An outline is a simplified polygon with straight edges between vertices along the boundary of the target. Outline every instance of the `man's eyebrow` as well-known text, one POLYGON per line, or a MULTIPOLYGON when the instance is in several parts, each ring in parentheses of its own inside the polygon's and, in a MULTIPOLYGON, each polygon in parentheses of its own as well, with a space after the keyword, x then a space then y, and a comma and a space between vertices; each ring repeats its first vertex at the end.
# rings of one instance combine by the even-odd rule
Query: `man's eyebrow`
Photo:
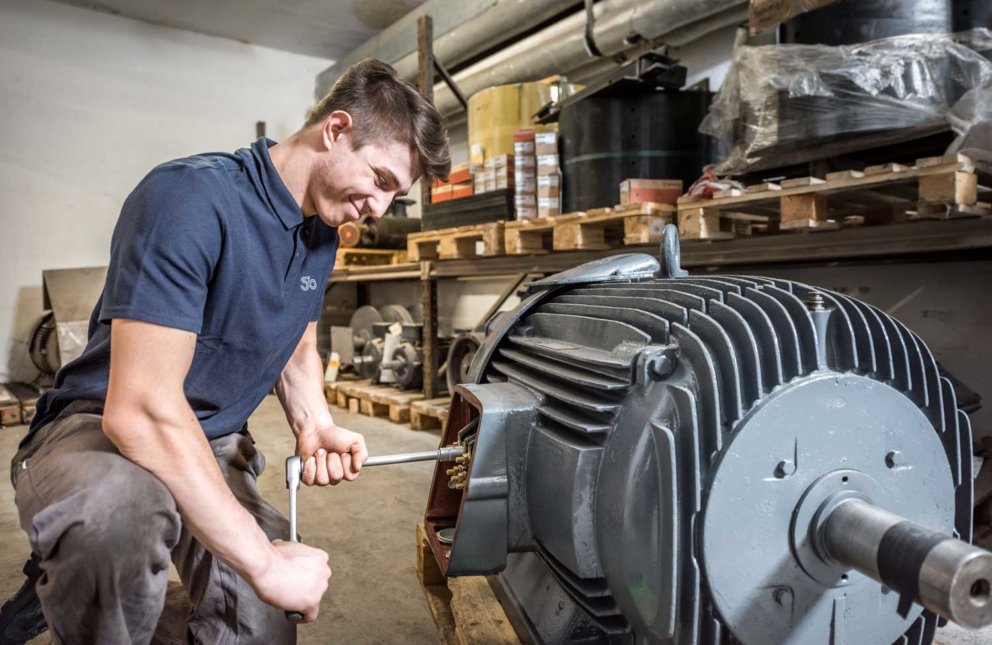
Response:
POLYGON ((398 187, 399 183, 394 174, 390 169, 383 167, 381 168, 373 166, 373 170, 382 175, 388 183, 392 186, 398 187))

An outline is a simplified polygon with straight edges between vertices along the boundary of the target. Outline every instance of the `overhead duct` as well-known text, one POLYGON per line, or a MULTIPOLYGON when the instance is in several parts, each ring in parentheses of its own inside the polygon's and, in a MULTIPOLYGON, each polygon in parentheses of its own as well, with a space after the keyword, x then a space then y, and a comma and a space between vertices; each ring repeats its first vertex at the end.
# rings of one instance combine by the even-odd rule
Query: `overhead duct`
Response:
POLYGON ((476 0, 468 1, 429 0, 369 40, 317 76, 315 94, 318 101, 323 97, 337 78, 351 65, 365 58, 375 58, 392 64, 402 78, 413 82, 417 74, 417 21, 421 15, 431 15, 436 36, 433 45, 434 57, 446 67, 451 67, 535 27, 572 7, 577 7, 582 3, 577 0, 476 0))
MULTIPOLYGON (((747 3, 739 0, 675 0, 646 3, 641 0, 604 0, 594 6, 596 15, 593 36, 598 49, 603 53, 604 70, 616 65, 612 57, 638 48, 643 41, 663 41, 672 44, 684 44, 711 32, 747 20, 747 3)), ((567 74, 590 61, 585 45, 585 13, 576 13, 510 46, 454 75, 454 79, 464 95, 469 96, 487 87, 536 79, 556 73, 567 74)), ((447 86, 439 84, 434 87, 434 103, 442 114, 449 115, 461 109, 457 99, 447 86)))
MULTIPOLYGON (((616 65, 615 55, 636 53, 652 41, 678 46, 691 42, 709 33, 747 20, 747 2, 740 0, 605 0, 594 5, 595 22, 592 36, 603 57, 595 60, 588 55, 585 43, 586 17, 581 10, 455 74, 454 79, 466 97, 488 87, 536 79, 553 74, 569 74, 580 67, 586 77, 590 71, 605 71, 616 65)), ((435 54, 445 65, 450 51, 479 52, 485 49, 477 45, 483 33, 474 20, 470 29, 468 24, 435 40, 435 54)), ((462 106, 447 86, 439 82, 434 89, 434 101, 440 112, 447 116, 458 112, 462 106)), ((394 62, 403 77, 411 79, 416 72, 416 52, 394 62)), ((322 97, 343 67, 332 75, 333 67, 317 78, 317 94, 322 97)), ((517 9, 516 15, 510 14, 506 20, 524 22, 533 12, 532 2, 514 4, 517 9)), ((480 22, 488 12, 479 16, 480 22)), ((502 40, 508 36, 504 30, 502 40)))

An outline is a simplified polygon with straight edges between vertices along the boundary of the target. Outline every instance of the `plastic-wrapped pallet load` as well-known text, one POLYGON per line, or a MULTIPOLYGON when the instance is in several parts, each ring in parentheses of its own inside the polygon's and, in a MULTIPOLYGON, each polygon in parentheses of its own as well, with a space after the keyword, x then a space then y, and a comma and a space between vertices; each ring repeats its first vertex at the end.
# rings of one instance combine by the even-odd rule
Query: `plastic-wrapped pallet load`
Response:
POLYGON ((853 150, 885 145, 948 129, 948 110, 970 90, 992 84, 992 63, 982 54, 992 49, 992 33, 983 28, 955 34, 913 35, 882 39, 854 46, 790 45, 739 47, 725 81, 699 131, 727 142, 732 147, 728 158, 713 169, 719 174, 736 174, 823 158, 853 150))

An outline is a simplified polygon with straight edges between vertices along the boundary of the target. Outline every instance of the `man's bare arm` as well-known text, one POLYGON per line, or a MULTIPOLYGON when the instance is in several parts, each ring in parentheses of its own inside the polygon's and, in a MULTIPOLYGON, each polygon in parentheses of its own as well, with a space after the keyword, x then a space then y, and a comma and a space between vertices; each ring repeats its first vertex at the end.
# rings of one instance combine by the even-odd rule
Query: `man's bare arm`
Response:
POLYGON ((308 619, 314 618, 330 574, 324 552, 289 543, 270 543, 251 515, 240 505, 225 482, 197 418, 186 400, 183 385, 195 351, 196 337, 192 333, 134 320, 113 320, 110 381, 103 417, 103 431, 125 457, 153 473, 165 484, 177 502, 184 524, 204 547, 229 565, 252 586, 263 600, 282 608, 304 611, 308 619))
POLYGON ((323 388, 323 368, 317 348, 316 323, 311 321, 276 384, 276 391, 297 441, 297 454, 304 458, 303 483, 323 485, 356 478, 367 456, 367 449, 363 437, 336 425, 328 409, 323 388))

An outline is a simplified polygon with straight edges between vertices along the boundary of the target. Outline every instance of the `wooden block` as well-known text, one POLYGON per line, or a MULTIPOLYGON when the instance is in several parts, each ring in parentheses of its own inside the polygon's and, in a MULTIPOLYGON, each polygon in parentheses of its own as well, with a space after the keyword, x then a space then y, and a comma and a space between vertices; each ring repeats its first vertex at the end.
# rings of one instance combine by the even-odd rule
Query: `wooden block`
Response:
POLYGON ((347 409, 349 407, 348 400, 348 396, 344 392, 338 391, 335 394, 336 399, 335 403, 337 407, 343 408, 347 409))
POLYGON ((974 173, 958 172, 919 177, 919 201, 925 203, 942 203, 971 205, 977 203, 977 177, 974 173))
POLYGON ((347 405, 349 413, 354 414, 359 414, 360 410, 360 403, 359 399, 355 398, 349 398, 348 401, 348 405, 347 405))
POLYGON ((423 585, 445 585, 448 579, 443 575, 435 557, 427 541, 426 530, 423 522, 418 522, 416 529, 417 550, 416 567, 419 581, 423 585))
POLYGON ((373 401, 365 399, 360 399, 360 412, 365 415, 375 417, 388 415, 389 411, 389 407, 383 404, 377 403, 373 401))
POLYGON ((434 620, 438 634, 439 645, 460 645, 453 615, 450 608, 451 594, 447 587, 443 585, 427 585, 422 586, 427 604, 434 620))
POLYGON ((780 201, 780 219, 782 227, 789 221, 804 220, 824 221, 828 219, 827 200, 826 195, 818 193, 808 193, 804 194, 783 196, 780 201))
POLYGON ((409 261, 414 262, 429 259, 434 259, 438 257, 438 239, 420 240, 416 239, 409 236, 407 244, 407 253, 409 261))
POLYGON ((807 187, 825 183, 825 179, 809 176, 807 177, 802 177, 784 180, 779 183, 783 189, 802 187, 807 187))
POLYGON ((504 228, 502 223, 497 222, 488 225, 484 225, 482 229, 482 243, 483 248, 482 255, 487 256, 496 256, 504 254, 504 228))
POLYGON ((780 184, 769 182, 768 182, 747 186, 745 190, 745 194, 751 194, 772 191, 779 191, 783 189, 780 184))
POLYGON ((505 612, 497 600, 487 580, 480 576, 450 578, 447 585, 451 593, 451 611, 454 617, 460 643, 467 645, 518 645, 520 641, 514 631, 505 612))
POLYGON ((439 257, 442 259, 464 259, 471 258, 476 256, 476 243, 478 238, 475 236, 467 236, 453 237, 443 237, 440 241, 440 250, 439 257))
POLYGON ((412 430, 433 430, 441 427, 441 421, 435 417, 421 413, 411 407, 410 414, 410 425, 412 430))
POLYGON ((18 425, 22 422, 21 409, 21 402, 5 387, 0 384, 0 426, 18 425))
POLYGON ((410 410, 409 406, 389 405, 388 408, 388 415, 391 422, 398 423, 407 423, 410 418, 410 410))
POLYGON ((660 241, 665 225, 671 222, 671 217, 667 215, 634 215, 624 218, 624 245, 652 243, 660 241))
POLYGON ((872 176, 884 174, 897 173, 906 171, 911 169, 908 166, 896 163, 888 163, 884 164, 874 165, 865 168, 864 173, 865 176, 872 176))
POLYGON ((729 197, 736 197, 741 196, 745 192, 737 188, 729 188, 714 192, 712 196, 713 199, 719 199, 729 197))
POLYGON ((826 174, 825 179, 827 183, 836 182, 842 182, 846 180, 862 178, 865 176, 864 172, 855 170, 846 170, 844 171, 840 171, 828 173, 826 174))
POLYGON ((569 223, 563 223, 555 226, 553 233, 553 250, 573 250, 577 248, 577 242, 579 235, 579 229, 577 224, 569 223))
POLYGON ((944 165, 953 165, 955 164, 959 166, 958 170, 969 172, 973 172, 974 168, 974 163, 971 157, 958 153, 939 156, 917 159, 915 165, 920 169, 944 165))
POLYGON ((720 212, 714 209, 702 208, 684 208, 679 211, 678 224, 681 239, 729 239, 733 237, 733 232, 720 230, 720 212))

